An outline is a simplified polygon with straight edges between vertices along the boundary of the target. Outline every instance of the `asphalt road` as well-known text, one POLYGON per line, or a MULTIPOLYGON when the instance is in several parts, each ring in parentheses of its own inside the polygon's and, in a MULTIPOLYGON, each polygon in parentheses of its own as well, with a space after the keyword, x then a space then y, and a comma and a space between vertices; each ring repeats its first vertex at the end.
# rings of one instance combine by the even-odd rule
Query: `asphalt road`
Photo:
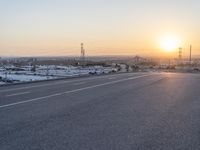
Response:
POLYGON ((164 73, 128 73, 126 74, 121 74, 93 77, 79 78, 67 80, 52 81, 0 87, 0 150, 200 150, 200 75, 194 74, 164 73))

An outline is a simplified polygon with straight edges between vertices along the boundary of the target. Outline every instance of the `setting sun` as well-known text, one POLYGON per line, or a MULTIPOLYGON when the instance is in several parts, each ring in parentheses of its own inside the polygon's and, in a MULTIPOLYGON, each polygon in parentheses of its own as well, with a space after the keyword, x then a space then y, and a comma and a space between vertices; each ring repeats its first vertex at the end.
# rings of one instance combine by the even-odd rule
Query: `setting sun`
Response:
POLYGON ((161 43, 161 48, 165 50, 166 52, 170 52, 175 50, 176 48, 180 47, 180 40, 177 36, 173 35, 165 35, 161 40, 160 45, 161 43))

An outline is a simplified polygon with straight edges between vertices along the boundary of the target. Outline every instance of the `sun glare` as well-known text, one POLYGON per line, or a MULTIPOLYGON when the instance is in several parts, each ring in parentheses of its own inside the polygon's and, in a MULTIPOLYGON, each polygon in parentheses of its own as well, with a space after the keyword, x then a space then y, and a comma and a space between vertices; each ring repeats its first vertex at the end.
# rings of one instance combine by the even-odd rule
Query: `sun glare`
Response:
POLYGON ((178 48, 179 46, 180 48, 180 42, 179 38, 173 35, 165 35, 161 40, 160 45, 161 43, 161 48, 165 50, 167 52, 171 52, 178 48))

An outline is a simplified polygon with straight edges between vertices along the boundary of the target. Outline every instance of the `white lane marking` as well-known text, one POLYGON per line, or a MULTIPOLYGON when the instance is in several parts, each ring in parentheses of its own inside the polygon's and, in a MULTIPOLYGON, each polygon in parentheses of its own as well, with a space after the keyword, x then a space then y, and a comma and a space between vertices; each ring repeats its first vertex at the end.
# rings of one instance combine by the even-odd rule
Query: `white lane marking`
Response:
POLYGON ((8 97, 19 96, 20 95, 29 94, 31 92, 20 92, 22 93, 18 93, 7 95, 5 96, 8 97))
POLYGON ((48 98, 50 98, 66 94, 73 93, 89 89, 91 89, 104 86, 107 85, 109 85, 122 82, 125 81, 132 80, 144 77, 151 76, 154 74, 147 74, 149 75, 145 75, 129 78, 123 79, 115 81, 113 81, 105 83, 95 85, 82 88, 77 89, 64 92, 60 93, 58 93, 50 95, 37 98, 27 100, 14 103, 7 104, 5 105, 1 105, 0 108, 4 108, 17 105, 21 104, 28 103, 35 101, 44 100, 48 100, 48 98))
POLYGON ((110 79, 108 80, 116 79, 116 77, 111 77, 107 79, 110 79))
POLYGON ((86 83, 87 82, 82 82, 78 83, 74 83, 73 85, 82 85, 86 83))
MULTIPOLYGON (((84 79, 79 79, 71 81, 65 81, 53 83, 50 83, 38 85, 28 86, 24 87, 16 88, 1 90, 0 89, 1 94, 3 92, 18 91, 17 90, 29 89, 39 87, 43 87, 51 85, 55 85, 68 83, 80 81, 80 82, 83 81, 93 80, 98 79, 105 78, 108 76, 102 76, 100 77, 96 77, 84 79)), ((108 75, 111 77, 126 75, 128 74, 118 74, 116 75, 108 75)), ((142 73, 129 73, 133 75, 141 74, 142 73)))

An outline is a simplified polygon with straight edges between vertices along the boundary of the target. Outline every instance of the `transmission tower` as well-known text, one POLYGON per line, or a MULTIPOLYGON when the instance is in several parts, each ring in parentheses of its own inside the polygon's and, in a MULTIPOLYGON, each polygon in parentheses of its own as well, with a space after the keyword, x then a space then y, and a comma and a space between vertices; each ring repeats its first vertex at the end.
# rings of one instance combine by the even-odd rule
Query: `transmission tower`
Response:
POLYGON ((85 52, 84 45, 85 44, 81 43, 81 60, 85 60, 85 52))
POLYGON ((192 45, 190 45, 190 56, 189 60, 191 63, 192 59, 192 45))
POLYGON ((180 46, 179 51, 179 60, 182 60, 182 48, 180 46))

